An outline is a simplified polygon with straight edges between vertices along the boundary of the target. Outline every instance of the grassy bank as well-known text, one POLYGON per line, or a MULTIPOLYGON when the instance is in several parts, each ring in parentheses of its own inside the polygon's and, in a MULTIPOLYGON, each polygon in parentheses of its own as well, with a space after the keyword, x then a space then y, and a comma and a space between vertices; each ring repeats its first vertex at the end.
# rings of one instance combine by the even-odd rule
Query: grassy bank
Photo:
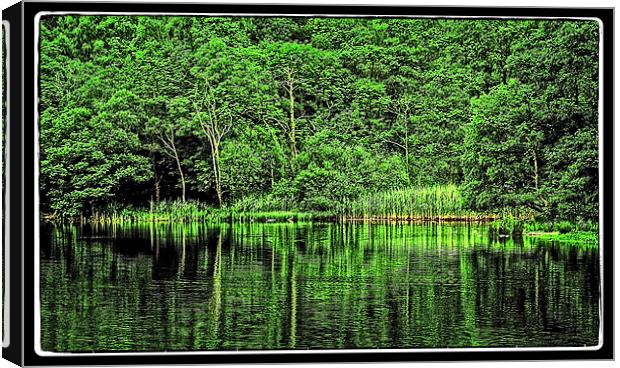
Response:
POLYGON ((242 218, 264 218, 265 214, 292 213, 302 213, 314 220, 321 219, 326 219, 334 221, 492 221, 509 214, 513 216, 522 216, 514 211, 478 212, 470 210, 466 205, 456 185, 439 185, 430 187, 416 187, 366 193, 354 199, 326 200, 326 205, 318 209, 306 209, 300 202, 293 200, 276 198, 270 195, 255 196, 250 195, 222 210, 230 212, 232 218, 239 218, 238 214, 243 214, 242 218))
MULTIPOLYGON (((457 186, 453 185, 397 189, 388 191, 367 193, 353 200, 347 199, 333 202, 332 208, 306 208, 297 200, 277 198, 271 195, 249 195, 240 200, 218 208, 196 201, 150 203, 148 207, 134 208, 109 207, 88 216, 84 215, 72 220, 80 222, 111 223, 162 222, 281 222, 326 221, 340 222, 355 221, 371 222, 375 221, 430 222, 488 222, 490 235, 499 237, 524 235, 562 241, 597 241, 598 224, 592 222, 576 223, 567 221, 551 222, 535 221, 532 211, 513 209, 500 209, 483 213, 471 210, 466 206, 457 186)), ((43 215, 43 219, 52 222, 64 221, 43 215)))
POLYGON ((491 222, 489 226, 489 232, 491 236, 497 236, 501 237, 510 236, 522 236, 535 237, 540 239, 564 242, 577 242, 598 243, 598 223, 590 221, 575 222, 563 221, 550 222, 530 220, 522 220, 506 217, 491 222))
POLYGON ((537 238, 562 242, 597 243, 599 240, 599 227, 598 223, 590 221, 580 222, 559 221, 554 223, 546 222, 535 222, 526 224, 523 231, 524 235, 537 238))
POLYGON ((53 223, 66 222, 89 223, 116 223, 169 222, 228 222, 232 221, 249 222, 290 222, 318 220, 324 220, 335 221, 337 218, 335 214, 330 212, 286 210, 256 210, 246 209, 235 206, 230 206, 218 208, 196 201, 188 201, 184 202, 176 201, 169 202, 163 201, 158 204, 150 203, 149 207, 107 208, 88 215, 83 215, 73 218, 65 218, 42 213, 42 221, 53 223))
POLYGON ((343 219, 405 221, 494 221, 509 216, 514 218, 525 219, 531 218, 531 214, 514 209, 483 212, 475 211, 467 207, 463 198, 456 185, 438 185, 429 187, 416 187, 369 193, 361 196, 354 200, 345 200, 338 208, 338 215, 343 219))
POLYGON ((217 221, 274 222, 322 220, 328 221, 493 221, 508 215, 517 216, 514 212, 499 211, 486 213, 477 212, 467 209, 456 185, 427 187, 398 189, 380 192, 367 193, 354 199, 333 200, 319 208, 309 208, 304 205, 304 201, 287 198, 279 198, 272 195, 249 195, 239 200, 219 208, 196 201, 150 203, 148 207, 130 208, 109 207, 91 214, 80 216, 79 222, 98 222, 113 223, 153 221, 157 222, 176 221, 217 221))
POLYGON ((526 236, 534 237, 545 240, 562 242, 569 243, 573 242, 578 243, 590 243, 594 244, 599 242, 598 233, 593 231, 575 231, 567 233, 552 232, 546 233, 527 233, 526 236))

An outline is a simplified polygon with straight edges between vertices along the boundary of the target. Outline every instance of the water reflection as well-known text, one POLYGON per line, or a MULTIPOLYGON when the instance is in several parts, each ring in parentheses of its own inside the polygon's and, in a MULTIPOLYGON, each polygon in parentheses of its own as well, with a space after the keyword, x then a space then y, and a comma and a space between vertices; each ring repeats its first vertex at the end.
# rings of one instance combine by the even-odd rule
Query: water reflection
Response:
POLYGON ((563 245, 526 239, 489 240, 486 227, 461 225, 335 224, 269 224, 215 225, 197 224, 150 224, 123 226, 43 227, 41 245, 42 348, 48 351, 147 351, 186 350, 388 348, 556 346, 596 345, 598 341, 599 274, 598 247, 574 244, 563 245))

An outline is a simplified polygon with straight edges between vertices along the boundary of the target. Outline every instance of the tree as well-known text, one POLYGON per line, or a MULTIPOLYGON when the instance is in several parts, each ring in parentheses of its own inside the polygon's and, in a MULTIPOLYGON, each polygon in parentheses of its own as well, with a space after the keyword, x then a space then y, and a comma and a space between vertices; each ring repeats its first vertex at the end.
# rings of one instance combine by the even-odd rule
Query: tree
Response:
POLYGON ((77 216, 82 213, 104 207, 115 200, 126 185, 132 182, 143 183, 151 178, 148 159, 131 152, 139 148, 140 142, 135 134, 117 128, 116 123, 111 114, 104 112, 95 115, 91 110, 83 108, 74 108, 66 111, 56 118, 48 120, 42 129, 47 141, 52 143, 42 146, 44 153, 41 158, 41 174, 44 179, 42 186, 43 197, 50 210, 58 215, 77 216))
POLYGON ((215 189, 218 203, 221 207, 223 201, 222 172, 220 158, 221 146, 224 138, 228 136, 236 124, 242 121, 249 94, 245 78, 251 78, 253 66, 230 48, 220 39, 213 39, 196 52, 197 66, 192 69, 192 74, 195 79, 191 101, 193 109, 193 120, 197 122, 209 145, 215 189))
POLYGON ((500 85, 492 89, 489 94, 472 100, 472 118, 466 129, 464 162, 465 172, 465 188, 472 206, 481 209, 487 209, 525 206, 541 214, 548 211, 549 200, 541 189, 544 179, 541 166, 543 133, 536 129, 532 114, 538 104, 528 86, 520 84, 512 78, 506 85, 500 85))
POLYGON ((178 146, 180 135, 187 134, 188 126, 188 119, 184 116, 187 116, 189 111, 188 106, 190 101, 182 97, 170 101, 168 106, 169 114, 163 119, 155 117, 150 118, 148 122, 147 132, 154 135, 159 141, 160 145, 160 149, 165 155, 174 160, 180 178, 181 190, 181 201, 186 202, 186 179, 182 165, 182 160, 180 154, 180 149, 178 146))
POLYGON ((317 75, 321 64, 321 57, 319 51, 311 46, 288 42, 278 42, 267 46, 269 55, 269 69, 274 79, 278 81, 282 97, 285 101, 283 105, 287 113, 287 119, 283 121, 277 121, 288 140, 291 162, 295 160, 298 153, 298 120, 308 117, 311 112, 306 108, 303 96, 312 95, 316 86, 312 81, 312 77, 317 75))
POLYGON ((460 185, 473 209, 493 211, 508 207, 526 208, 547 219, 595 220, 598 209, 598 23, 591 21, 541 20, 381 19, 352 18, 104 16, 49 15, 41 20, 40 106, 41 185, 44 209, 67 217, 107 208, 116 202, 139 207, 162 198, 194 199, 219 206, 260 197, 275 208, 331 209, 363 193, 415 186, 460 185))
POLYGON ((217 93, 211 86, 208 80, 205 80, 202 92, 197 92, 193 101, 195 113, 194 117, 198 122, 209 144, 210 149, 215 188, 219 206, 223 201, 223 194, 220 161, 220 149, 223 139, 231 130, 234 122, 232 112, 228 105, 224 103, 218 98, 217 93))

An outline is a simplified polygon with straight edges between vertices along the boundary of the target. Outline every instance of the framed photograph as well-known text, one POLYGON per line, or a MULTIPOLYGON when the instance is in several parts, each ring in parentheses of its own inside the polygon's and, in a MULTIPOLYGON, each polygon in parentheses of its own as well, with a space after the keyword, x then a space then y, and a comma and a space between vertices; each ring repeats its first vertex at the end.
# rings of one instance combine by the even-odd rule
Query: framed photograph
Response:
POLYGON ((20 366, 76 365, 501 360, 613 359, 613 9, 180 4, 136 2, 25 2, 3 10, 3 357, 20 366))

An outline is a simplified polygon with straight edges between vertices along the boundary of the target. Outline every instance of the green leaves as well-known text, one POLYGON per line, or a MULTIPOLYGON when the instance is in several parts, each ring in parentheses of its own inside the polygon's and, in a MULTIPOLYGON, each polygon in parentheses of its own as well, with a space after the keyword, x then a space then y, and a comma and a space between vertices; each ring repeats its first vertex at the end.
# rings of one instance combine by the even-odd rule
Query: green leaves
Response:
POLYGON ((43 130, 48 138, 50 133, 56 137, 56 141, 42 141, 41 174, 45 179, 42 184, 44 198, 50 202, 50 210, 64 215, 75 216, 92 206, 104 205, 114 198, 116 192, 129 182, 142 183, 150 179, 152 174, 148 168, 148 159, 132 152, 140 147, 140 141, 134 133, 120 129, 105 118, 104 114, 93 116, 87 109, 73 109, 62 115, 56 121, 52 121, 53 130, 43 130))
POLYGON ((532 101, 531 90, 526 85, 521 85, 514 80, 510 80, 507 85, 501 85, 495 88, 488 94, 472 100, 472 119, 466 130, 465 143, 464 166, 469 168, 465 173, 467 193, 476 207, 484 208, 523 205, 533 205, 540 206, 540 203, 527 203, 531 194, 537 195, 540 188, 539 184, 540 172, 538 167, 541 153, 542 132, 536 131, 529 112, 532 101), (476 194, 482 191, 488 192, 492 195, 481 200, 476 194), (520 201, 519 196, 524 197, 520 201))
POLYGON ((488 210, 507 206, 528 207, 547 217, 594 218, 597 212, 598 27, 594 21, 410 19, 109 16, 49 16, 41 25, 41 180, 45 210, 74 216, 114 201, 129 201, 140 207, 152 199, 186 197, 224 205, 253 195, 283 201, 287 208, 327 209, 371 191, 398 190, 412 185, 459 184, 472 208, 488 210))

